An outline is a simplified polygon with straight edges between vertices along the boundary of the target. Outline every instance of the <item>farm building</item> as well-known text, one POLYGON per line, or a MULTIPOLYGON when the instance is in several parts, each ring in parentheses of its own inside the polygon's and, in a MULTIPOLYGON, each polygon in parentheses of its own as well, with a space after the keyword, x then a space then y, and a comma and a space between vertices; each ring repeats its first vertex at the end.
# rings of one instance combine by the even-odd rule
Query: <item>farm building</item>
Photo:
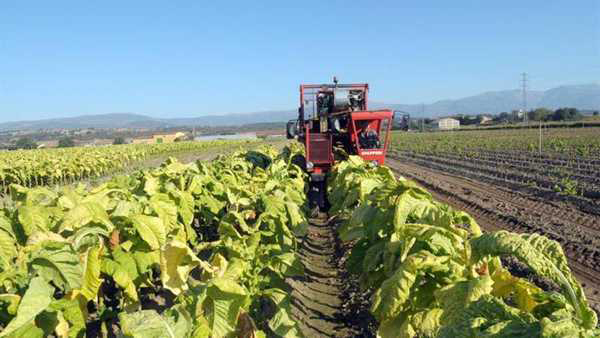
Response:
POLYGON ((156 134, 151 137, 152 138, 142 139, 133 139, 133 144, 154 144, 167 143, 171 143, 175 142, 176 139, 185 137, 185 134, 182 132, 176 132, 178 133, 166 134, 156 134))
POLYGON ((480 124, 488 124, 492 122, 492 118, 488 116, 482 116, 480 119, 479 125, 480 124))
POLYGON ((114 139, 104 139, 97 138, 83 142, 79 145, 87 147, 100 146, 110 145, 113 144, 114 139))
POLYGON ((46 140, 39 143, 37 148, 39 149, 48 148, 54 148, 58 147, 58 140, 46 140))
POLYGON ((438 129, 442 130, 446 130, 455 129, 460 127, 460 121, 452 118, 442 118, 438 120, 436 124, 437 124, 438 129))

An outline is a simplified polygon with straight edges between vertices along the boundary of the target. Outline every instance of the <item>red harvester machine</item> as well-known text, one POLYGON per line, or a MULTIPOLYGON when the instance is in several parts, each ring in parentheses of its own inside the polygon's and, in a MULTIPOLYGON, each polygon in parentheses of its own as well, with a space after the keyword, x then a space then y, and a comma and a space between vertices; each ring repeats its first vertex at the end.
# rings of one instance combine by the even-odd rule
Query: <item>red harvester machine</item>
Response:
POLYGON ((388 109, 380 110, 368 110, 368 84, 339 84, 334 76, 333 84, 318 84, 300 85, 300 106, 298 112, 298 119, 289 121, 287 125, 287 135, 289 139, 296 138, 305 145, 306 159, 301 163, 310 176, 311 190, 317 193, 317 199, 316 203, 321 209, 326 208, 326 174, 335 163, 334 148, 343 149, 348 155, 359 155, 364 159, 378 165, 383 165, 389 142, 389 137, 394 115, 393 111, 388 109))

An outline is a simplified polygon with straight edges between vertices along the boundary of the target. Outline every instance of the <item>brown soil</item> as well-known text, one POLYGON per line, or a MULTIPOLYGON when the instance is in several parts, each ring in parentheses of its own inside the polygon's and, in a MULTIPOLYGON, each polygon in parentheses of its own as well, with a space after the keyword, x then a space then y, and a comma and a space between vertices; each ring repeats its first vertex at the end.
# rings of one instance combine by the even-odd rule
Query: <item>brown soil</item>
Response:
POLYGON ((585 212, 568 201, 549 200, 521 189, 510 188, 488 183, 482 180, 462 176, 454 172, 445 171, 420 163, 415 163, 406 158, 388 158, 386 164, 399 174, 407 178, 414 180, 429 190, 437 200, 449 204, 455 208, 469 212, 484 230, 491 231, 502 229, 517 232, 533 232, 540 233, 560 242, 568 258, 572 270, 584 287, 587 297, 598 312, 600 309, 600 234, 598 230, 600 223, 600 216, 585 212))
POLYGON ((311 218, 307 236, 299 239, 299 254, 305 266, 305 276, 294 278, 288 281, 292 288, 292 314, 299 326, 302 333, 305 337, 353 337, 358 335, 344 316, 343 309, 344 301, 341 297, 346 281, 342 279, 343 270, 338 267, 337 261, 335 228, 329 223, 325 214, 320 214, 318 218, 311 218))

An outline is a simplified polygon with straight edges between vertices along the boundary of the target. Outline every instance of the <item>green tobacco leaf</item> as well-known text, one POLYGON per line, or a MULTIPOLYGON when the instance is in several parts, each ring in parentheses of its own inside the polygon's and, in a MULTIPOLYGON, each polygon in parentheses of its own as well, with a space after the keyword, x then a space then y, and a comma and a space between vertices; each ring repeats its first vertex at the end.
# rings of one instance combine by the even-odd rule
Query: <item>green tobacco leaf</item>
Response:
MULTIPOLYGON (((0 271, 8 269, 12 264, 17 255, 17 241, 15 237, 12 232, 8 232, 1 228, 0 229, 0 271)), ((0 217, 0 222, 4 221, 0 217)))
POLYGON ((522 310, 530 313, 538 304, 533 296, 542 292, 542 290, 528 281, 511 275, 507 270, 500 268, 495 271, 491 276, 494 281, 492 295, 503 298, 512 298, 516 304, 517 307, 522 310))
POLYGON ((139 298, 136 290, 136 286, 133 281, 126 267, 111 259, 107 258, 103 258, 101 261, 101 272, 102 272, 112 277, 117 285, 123 289, 125 293, 132 301, 137 302, 139 298))
POLYGON ((339 236, 342 241, 349 241, 362 238, 365 234, 365 225, 368 221, 368 220, 372 219, 377 211, 377 209, 370 204, 366 203, 360 205, 352 211, 352 215, 349 221, 344 223, 338 230, 339 236))
POLYGON ((139 203, 131 201, 119 200, 111 214, 111 217, 122 217, 127 218, 132 216, 136 214, 141 214, 141 208, 139 203))
POLYGON ((101 240, 104 238, 109 238, 110 233, 104 226, 96 225, 87 225, 89 226, 82 227, 75 231, 75 232, 69 239, 73 246, 76 251, 81 252, 90 247, 101 245, 103 241, 101 240))
POLYGON ((381 186, 381 181, 377 179, 371 178, 363 178, 360 182, 359 184, 360 188, 360 199, 365 202, 367 196, 377 187, 381 186))
POLYGON ((68 334, 69 337, 82 337, 85 335, 87 315, 88 317, 87 308, 87 301, 79 295, 72 299, 63 298, 59 300, 53 301, 49 308, 57 312, 58 316, 58 324, 56 328, 56 332, 62 331, 68 334))
POLYGON ((360 274, 364 263, 364 259, 366 255, 366 253, 369 248, 369 243, 367 239, 364 238, 357 241, 353 247, 349 256, 346 262, 346 266, 349 272, 355 274, 360 274))
POLYGON ((44 246, 39 250, 34 253, 30 264, 33 269, 37 271, 39 275, 49 282, 52 282, 66 291, 80 288, 83 274, 82 268, 77 254, 67 243, 53 242, 45 242, 44 246))
POLYGON ((159 192, 159 180, 148 173, 144 173, 144 191, 150 196, 151 196, 159 192))
MULTIPOLYGON (((522 312, 503 303, 500 299, 496 298, 491 295, 485 294, 480 297, 477 301, 466 303, 466 306, 457 307, 452 315, 451 320, 446 322, 442 319, 442 325, 438 334, 439 337, 507 337, 540 337, 540 326, 535 324, 535 319, 529 314, 522 312)), ((449 313, 445 310, 444 314, 449 313)))
POLYGON ((411 289, 419 275, 431 270, 443 270, 448 260, 448 257, 441 257, 435 256, 425 251, 421 251, 409 256, 406 259, 392 276, 383 282, 381 286, 374 294, 371 310, 378 320, 382 321, 390 319, 400 314, 404 309, 404 305, 409 299, 411 295, 411 289))
POLYGON ((102 206, 97 203, 91 202, 84 203, 80 203, 66 213, 60 228, 63 230, 73 231, 91 223, 95 223, 100 224, 106 227, 106 230, 110 232, 114 227, 108 216, 107 212, 102 206))
POLYGON ((196 206, 202 206, 205 210, 201 210, 201 212, 211 211, 209 212, 216 216, 224 207, 225 203, 214 197, 210 194, 204 191, 196 200, 196 206))
POLYGON ((17 198, 21 201, 28 205, 36 205, 47 206, 51 204, 57 197, 56 193, 52 191, 45 187, 37 187, 28 189, 23 187, 15 187, 15 190, 19 190, 21 192, 12 196, 17 198), (19 197, 17 197, 18 194, 23 194, 19 197))
POLYGON ((208 288, 208 294, 211 298, 215 299, 241 297, 247 295, 247 292, 244 287, 243 287, 234 280, 222 277, 216 277, 211 282, 212 285, 208 288))
POLYGON ((541 336, 544 337, 596 337, 600 336, 600 330, 597 329, 593 330, 587 330, 582 332, 581 328, 576 322, 569 318, 562 319, 554 321, 548 318, 544 318, 540 321, 541 329, 541 336))
POLYGON ((188 333, 192 331, 194 328, 193 322, 195 321, 198 323, 203 322, 204 317, 195 318, 193 319, 189 312, 184 304, 177 304, 163 312, 162 316, 170 323, 172 327, 176 337, 183 337, 188 336, 188 333))
POLYGON ((8 337, 13 338, 45 338, 49 335, 45 333, 43 329, 39 327, 33 321, 12 332, 8 337))
POLYGON ((207 294, 212 304, 212 308, 209 312, 207 316, 213 336, 218 337, 224 337, 231 333, 236 329, 237 319, 243 304, 247 297, 247 291, 235 281, 221 277, 217 277, 211 281, 211 285, 207 288, 207 294))
POLYGON ((26 247, 32 248, 36 246, 42 246, 46 244, 50 245, 58 243, 68 243, 67 239, 66 239, 59 234, 53 232, 47 231, 38 231, 36 230, 29 236, 26 243, 26 247))
POLYGON ((70 189, 66 189, 63 191, 63 195, 59 197, 57 201, 57 205, 63 209, 71 209, 75 207, 81 200, 81 196, 77 194, 74 190, 70 189))
POLYGON ((459 231, 432 225, 424 224, 406 224, 398 234, 398 237, 404 239, 415 239, 416 242, 420 242, 425 244, 429 247, 429 251, 436 255, 441 256, 447 255, 452 256, 459 256, 465 247, 465 240, 460 236, 459 231))
POLYGON ((131 253, 134 259, 139 274, 151 273, 151 269, 155 266, 160 266, 160 259, 161 253, 158 251, 145 251, 135 250, 131 253))
POLYGON ((573 277, 562 249, 558 243, 547 238, 536 234, 528 235, 522 235, 501 231, 494 233, 487 233, 470 240, 473 254, 472 260, 476 262, 487 256, 513 255, 539 275, 551 279, 562 287, 562 292, 567 298, 575 310, 577 316, 581 321, 584 328, 593 329, 597 324, 597 315, 589 306, 582 288, 578 281, 573 277))
POLYGON ((455 211, 453 215, 454 220, 453 220, 455 224, 464 224, 469 226, 470 233, 476 236, 481 235, 481 230, 475 219, 467 213, 463 211, 455 211))
POLYGON ((121 312, 119 315, 119 319, 122 331, 126 336, 136 338, 164 338, 162 337, 176 338, 176 332, 169 322, 154 310, 143 310, 131 313, 121 312))
POLYGON ((452 322, 460 312, 460 310, 466 308, 469 304, 478 300, 484 295, 491 295, 493 282, 489 276, 485 276, 466 281, 462 281, 454 284, 449 285, 435 292, 435 297, 442 306, 444 310, 444 315, 442 319, 444 323, 452 322))
MULTIPOLYGON (((405 225, 410 214, 416 211, 423 211, 424 209, 432 204, 430 197, 427 195, 422 194, 420 190, 407 190, 397 197, 395 204, 396 204, 394 218, 394 223, 395 231, 400 231, 405 225)), ((417 217, 422 217, 422 214, 418 214, 417 217)))
POLYGON ((15 294, 10 294, 6 293, 4 294, 0 294, 0 301, 9 305, 6 307, 7 311, 10 315, 16 315, 19 303, 20 303, 21 298, 19 295, 15 294))
POLYGON ((396 317, 380 322, 377 331, 377 337, 384 338, 412 338, 417 336, 413 329, 411 333, 412 326, 404 328, 405 323, 407 320, 407 314, 402 314, 396 317), (401 332, 402 329, 405 332, 401 332))
POLYGON ((434 308, 429 310, 421 311, 411 315, 402 322, 397 332, 393 333, 388 329, 386 333, 386 337, 437 337, 437 333, 441 325, 440 320, 444 310, 438 308, 434 308))
POLYGON ((35 277, 30 281, 29 286, 22 299, 17 310, 17 314, 4 329, 0 334, 0 336, 7 336, 29 324, 31 324, 37 315, 46 309, 50 304, 52 300, 52 296, 55 289, 40 277, 35 277))
POLYGON ((23 229, 26 236, 31 235, 35 230, 44 231, 48 231, 50 227, 50 214, 46 207, 25 205, 18 208, 18 219, 23 229))
POLYGON ((289 222, 290 220, 290 226, 292 230, 296 236, 302 236, 307 233, 308 225, 308 221, 301 211, 298 205, 294 203, 290 203, 286 203, 286 208, 288 212, 289 222))
POLYGON ((187 289, 187 279, 191 270, 197 266, 201 265, 201 261, 196 256, 190 248, 184 243, 177 241, 169 241, 161 251, 160 264, 161 276, 161 280, 164 286, 176 295, 178 295, 187 289))
POLYGON ((170 230, 177 227, 178 209, 176 204, 174 200, 169 197, 169 195, 162 193, 157 193, 152 196, 150 200, 150 206, 163 222, 166 227, 170 230))
POLYGON ((161 218, 151 216, 141 215, 136 215, 131 219, 134 227, 137 231, 141 238, 149 245, 152 250, 158 250, 165 244, 167 235, 167 230, 164 223, 161 218))
POLYGON ((222 276, 222 277, 233 280, 239 280, 244 273, 249 270, 249 265, 248 261, 234 257, 229 260, 226 266, 226 269, 222 276))
POLYGON ((283 276, 298 276, 304 274, 304 267, 301 262, 299 258, 292 252, 285 253, 271 256, 270 261, 270 267, 274 272, 279 273, 283 276))
POLYGON ((216 300, 209 300, 210 304, 212 304, 212 308, 207 317, 212 335, 215 337, 225 337, 231 334, 235 331, 237 322, 237 312, 239 312, 239 308, 234 300, 224 300, 218 299, 216 300), (234 311, 235 316, 230 315, 234 311))
POLYGON ((194 198, 191 193, 187 192, 178 192, 177 196, 178 198, 178 211, 182 221, 183 221, 184 225, 188 225, 192 223, 194 218, 194 213, 195 205, 194 198))
POLYGON ((269 327, 276 335, 283 337, 301 337, 297 327, 296 322, 291 315, 291 303, 290 295, 283 290, 279 289, 268 289, 262 292, 267 297, 271 299, 275 304, 277 311, 269 321, 269 327))
POLYGON ((101 255, 101 247, 93 247, 88 250, 85 256, 84 265, 83 284, 81 290, 82 295, 88 300, 94 300, 98 293, 99 288, 103 280, 100 277, 101 267, 101 263, 100 259, 101 255))

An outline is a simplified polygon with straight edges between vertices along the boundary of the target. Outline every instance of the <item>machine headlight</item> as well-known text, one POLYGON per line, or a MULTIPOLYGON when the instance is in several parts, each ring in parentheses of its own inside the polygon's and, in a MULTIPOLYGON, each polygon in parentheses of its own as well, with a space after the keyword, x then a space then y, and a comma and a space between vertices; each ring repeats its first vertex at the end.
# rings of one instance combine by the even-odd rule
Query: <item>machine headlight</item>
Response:
POLYGON ((312 162, 308 161, 306 163, 306 168, 308 169, 312 169, 314 168, 314 164, 312 162))
POLYGON ((379 164, 377 160, 372 160, 371 163, 373 166, 378 166, 379 164))

